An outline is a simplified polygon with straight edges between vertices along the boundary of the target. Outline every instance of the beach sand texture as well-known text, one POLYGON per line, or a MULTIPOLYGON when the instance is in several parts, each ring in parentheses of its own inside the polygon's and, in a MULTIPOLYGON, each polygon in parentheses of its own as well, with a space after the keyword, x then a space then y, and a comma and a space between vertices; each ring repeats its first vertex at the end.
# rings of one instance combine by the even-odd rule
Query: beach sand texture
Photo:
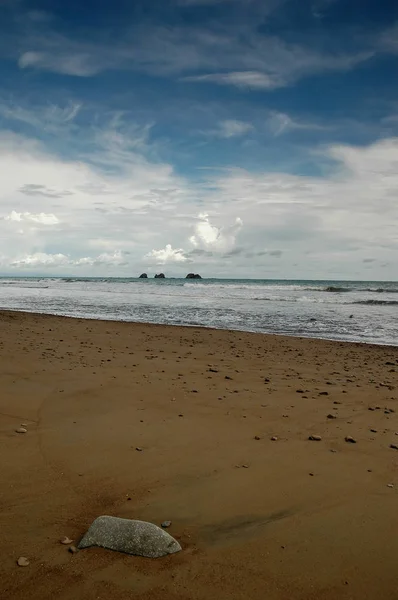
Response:
POLYGON ((389 446, 398 444, 398 348, 281 337, 225 331, 84 320, 6 312, 0 314, 0 522, 2 557, 0 564, 0 599, 153 600, 309 600, 398 598, 398 450, 389 446), (172 521, 167 531, 180 542, 184 551, 155 561, 95 548, 72 554, 60 541, 65 535, 76 544, 95 518, 103 514, 154 522, 172 521), (30 563, 24 568, 17 566, 18 557, 26 557, 30 563), (321 436, 321 441, 310 441, 309 436, 321 436), (344 441, 350 435, 357 443, 344 441), (15 433, 22 426, 27 433, 15 433))

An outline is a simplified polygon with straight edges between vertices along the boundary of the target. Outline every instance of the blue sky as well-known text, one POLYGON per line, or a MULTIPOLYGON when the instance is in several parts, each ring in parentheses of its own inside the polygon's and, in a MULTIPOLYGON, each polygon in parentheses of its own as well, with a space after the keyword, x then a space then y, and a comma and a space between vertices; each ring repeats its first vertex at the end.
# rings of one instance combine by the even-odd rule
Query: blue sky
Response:
POLYGON ((358 0, 130 0, 76 2, 0 0, 0 253, 0 272, 14 274, 135 275, 142 271, 183 275, 191 269, 212 276, 397 279, 398 157, 398 4, 392 1, 358 0))

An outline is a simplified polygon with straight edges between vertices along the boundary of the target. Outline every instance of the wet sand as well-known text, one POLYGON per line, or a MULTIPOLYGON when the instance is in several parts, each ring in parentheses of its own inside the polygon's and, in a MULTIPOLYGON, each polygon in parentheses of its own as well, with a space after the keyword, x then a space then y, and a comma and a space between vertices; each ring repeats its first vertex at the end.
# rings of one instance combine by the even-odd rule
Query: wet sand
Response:
POLYGON ((382 347, 201 329, 104 322, 6 312, 0 313, 0 529, 2 537, 2 558, 0 562, 0 599, 153 600, 309 600, 398 598, 398 451, 389 446, 398 443, 398 347, 382 347), (76 542, 95 517, 104 514, 160 522, 171 519, 170 533, 183 545, 182 553, 155 560, 127 556, 100 549, 86 549, 72 556, 60 541, 66 535, 76 542), (28 557, 30 566, 20 567, 15 563, 20 556, 28 557), (28 433, 14 432, 24 423, 28 433), (309 441, 310 435, 321 436, 321 441, 309 441), (345 436, 352 436, 357 443, 345 442, 345 436))

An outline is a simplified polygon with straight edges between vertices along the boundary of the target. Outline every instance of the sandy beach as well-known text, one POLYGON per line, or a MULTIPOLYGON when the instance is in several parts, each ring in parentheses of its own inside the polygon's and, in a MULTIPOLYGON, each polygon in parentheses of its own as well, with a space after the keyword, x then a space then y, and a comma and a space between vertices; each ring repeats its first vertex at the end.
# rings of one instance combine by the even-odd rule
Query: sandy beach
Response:
POLYGON ((3 311, 0 316, 0 465, 0 526, 3 550, 0 568, 0 599, 155 600, 310 600, 398 598, 397 558, 398 554, 398 450, 390 447, 398 444, 398 347, 363 345, 225 331, 84 320, 3 311), (72 555, 60 541, 65 535, 77 542, 96 516, 111 515, 160 523, 166 519, 173 521, 169 531, 182 544, 183 552, 161 559, 143 559, 100 549, 87 549, 72 555), (15 563, 20 556, 28 557, 29 566, 22 568, 15 563), (28 433, 15 433, 23 423, 28 433), (356 443, 344 440, 350 435, 356 443))

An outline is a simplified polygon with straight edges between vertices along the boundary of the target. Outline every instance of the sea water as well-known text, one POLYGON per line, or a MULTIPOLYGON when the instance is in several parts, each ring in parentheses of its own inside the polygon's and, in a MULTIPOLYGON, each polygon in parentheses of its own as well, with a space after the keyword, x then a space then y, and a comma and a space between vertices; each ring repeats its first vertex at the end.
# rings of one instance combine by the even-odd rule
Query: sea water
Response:
POLYGON ((398 282, 344 281, 321 281, 205 279, 200 280, 115 278, 5 278, 0 278, 0 308, 75 317, 206 327, 337 340, 398 345, 398 282))

